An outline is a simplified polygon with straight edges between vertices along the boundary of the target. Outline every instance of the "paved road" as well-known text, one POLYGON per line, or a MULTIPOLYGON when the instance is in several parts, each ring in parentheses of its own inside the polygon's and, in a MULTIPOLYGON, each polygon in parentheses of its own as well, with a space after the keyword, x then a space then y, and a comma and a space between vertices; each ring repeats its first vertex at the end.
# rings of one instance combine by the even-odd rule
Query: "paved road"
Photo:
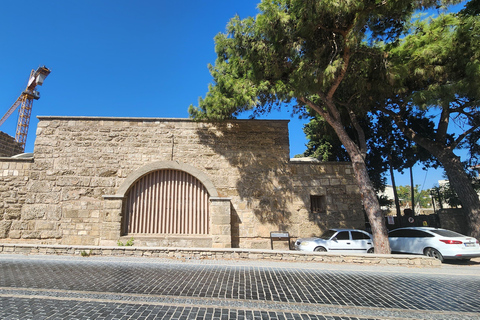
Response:
POLYGON ((440 268, 367 267, 354 265, 284 263, 259 261, 246 262, 224 261, 181 261, 144 258, 127 258, 0 255, 0 319, 224 319, 480 319, 480 262, 467 265, 445 265, 440 268))

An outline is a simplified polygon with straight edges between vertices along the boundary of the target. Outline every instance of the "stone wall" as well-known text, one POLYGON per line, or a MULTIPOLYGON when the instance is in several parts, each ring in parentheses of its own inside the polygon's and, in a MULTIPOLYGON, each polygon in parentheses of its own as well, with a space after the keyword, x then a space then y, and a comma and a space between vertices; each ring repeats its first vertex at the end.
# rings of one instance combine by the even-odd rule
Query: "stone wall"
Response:
POLYGON ((22 148, 20 143, 16 142, 14 137, 12 137, 5 133, 0 131, 0 157, 9 157, 13 156, 17 154, 23 153, 23 148, 22 148))
MULTIPOLYGON (((4 227, 3 241, 25 241, 47 243, 89 245, 112 245, 122 238, 120 231, 124 201, 119 193, 135 172, 153 163, 166 163, 190 166, 205 174, 217 193, 212 201, 221 201, 211 205, 214 214, 212 220, 219 221, 208 241, 214 247, 270 248, 269 231, 286 230, 295 238, 317 234, 330 227, 362 227, 364 222, 358 193, 350 164, 290 162, 289 158, 288 121, 241 120, 219 123, 196 122, 186 119, 168 119, 69 117, 39 117, 34 153, 35 161, 29 164, 29 171, 20 174, 25 180, 14 182, 25 198, 17 205, 22 215, 15 220, 19 227, 4 227), (320 216, 310 213, 310 195, 324 195, 326 202, 326 212, 320 216), (225 222, 225 214, 229 215, 230 223, 225 222)), ((202 239, 192 239, 188 246, 206 246, 202 239)), ((159 245, 150 239, 136 239, 136 243, 159 245)))
MULTIPOLYGON (((31 223, 31 219, 22 215, 21 210, 27 200, 26 187, 29 181, 31 167, 33 163, 33 158, 29 159, 22 159, 0 158, 0 239, 11 237, 15 238, 24 230, 36 228, 31 223)), ((24 235, 27 239, 29 234, 25 233, 24 235)))

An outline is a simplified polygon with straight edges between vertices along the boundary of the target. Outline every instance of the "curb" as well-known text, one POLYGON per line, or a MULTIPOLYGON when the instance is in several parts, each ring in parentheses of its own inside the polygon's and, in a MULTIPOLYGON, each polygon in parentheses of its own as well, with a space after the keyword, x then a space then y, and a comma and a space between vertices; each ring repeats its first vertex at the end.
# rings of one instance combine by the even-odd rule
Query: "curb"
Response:
POLYGON ((330 253, 251 249, 239 249, 195 248, 152 247, 92 246, 60 245, 17 244, 0 244, 0 254, 48 255, 96 256, 137 257, 146 257, 180 259, 215 260, 259 260, 263 259, 271 261, 296 262, 341 263, 369 265, 383 265, 417 267, 441 267, 441 262, 433 258, 420 255, 395 255, 373 254, 338 254, 330 253))

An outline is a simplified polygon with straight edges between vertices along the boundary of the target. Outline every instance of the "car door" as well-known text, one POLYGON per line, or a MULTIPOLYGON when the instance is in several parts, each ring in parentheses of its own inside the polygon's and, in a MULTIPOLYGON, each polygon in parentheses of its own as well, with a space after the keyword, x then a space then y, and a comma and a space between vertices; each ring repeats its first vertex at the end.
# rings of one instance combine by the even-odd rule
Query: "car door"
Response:
POLYGON ((403 251, 405 252, 417 254, 423 254, 424 249, 428 246, 430 239, 434 237, 435 236, 431 234, 422 230, 418 230, 412 229, 413 230, 409 230, 409 235, 408 233, 409 240, 410 238, 408 245, 410 246, 403 251))
POLYGON ((407 234, 407 229, 400 229, 398 230, 394 230, 390 232, 389 232, 388 236, 389 240, 390 248, 392 252, 402 252, 403 248, 406 248, 406 242, 408 241, 407 234))
POLYGON ((352 240, 351 247, 352 252, 367 252, 367 250, 373 246, 373 242, 369 235, 365 233, 358 231, 350 231, 352 240))
POLYGON ((352 252, 352 242, 350 238, 350 234, 349 231, 339 231, 335 236, 330 239, 329 244, 329 251, 334 252, 339 252, 343 253, 348 252, 352 252))
POLYGON ((429 238, 434 236, 428 233, 421 230, 409 229, 401 229, 389 232, 389 241, 392 252, 396 252, 418 254, 423 254, 423 250, 425 247, 425 241, 429 238))

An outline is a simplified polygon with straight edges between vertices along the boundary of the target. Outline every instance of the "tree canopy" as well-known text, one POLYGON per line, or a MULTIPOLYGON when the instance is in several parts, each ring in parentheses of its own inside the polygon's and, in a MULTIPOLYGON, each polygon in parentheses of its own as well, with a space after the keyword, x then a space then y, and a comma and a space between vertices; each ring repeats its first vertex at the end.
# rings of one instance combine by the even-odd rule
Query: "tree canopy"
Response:
POLYGON ((480 135, 480 19, 478 15, 469 15, 473 7, 469 6, 470 10, 455 14, 443 14, 434 18, 415 21, 409 29, 409 33, 399 42, 386 45, 388 83, 383 91, 384 99, 377 99, 377 107, 392 118, 406 136, 430 152, 444 167, 451 186, 455 190, 466 214, 471 236, 480 237, 480 201, 467 174, 465 166, 454 152, 458 148, 469 148, 471 157, 470 166, 478 159, 478 139, 480 135), (456 132, 452 131, 451 126, 456 126, 456 132))
POLYGON ((411 186, 397 186, 397 192, 400 199, 401 206, 406 207, 410 207, 410 208, 414 207, 418 205, 422 208, 429 208, 432 204, 429 191, 427 190, 420 190, 420 185, 415 185, 414 190, 414 199, 415 203, 412 205, 411 194, 411 186))
POLYGON ((381 41, 388 43, 397 41, 415 10, 438 6, 454 1, 396 1, 362 0, 348 1, 328 0, 324 1, 308 0, 263 0, 258 6, 260 13, 254 18, 240 19, 237 15, 228 23, 226 32, 215 37, 217 58, 215 65, 209 67, 214 81, 204 99, 200 99, 198 107, 190 107, 191 116, 198 119, 227 119, 247 110, 253 110, 257 114, 268 112, 284 103, 294 103, 294 112, 298 112, 307 106, 325 120, 333 129, 349 155, 363 200, 363 204, 372 227, 376 253, 390 253, 389 244, 381 210, 365 164, 367 145, 365 134, 359 121, 373 105, 373 97, 370 92, 378 93, 387 79, 384 50, 375 43, 381 41), (355 130, 355 140, 348 134, 347 127, 355 130))

